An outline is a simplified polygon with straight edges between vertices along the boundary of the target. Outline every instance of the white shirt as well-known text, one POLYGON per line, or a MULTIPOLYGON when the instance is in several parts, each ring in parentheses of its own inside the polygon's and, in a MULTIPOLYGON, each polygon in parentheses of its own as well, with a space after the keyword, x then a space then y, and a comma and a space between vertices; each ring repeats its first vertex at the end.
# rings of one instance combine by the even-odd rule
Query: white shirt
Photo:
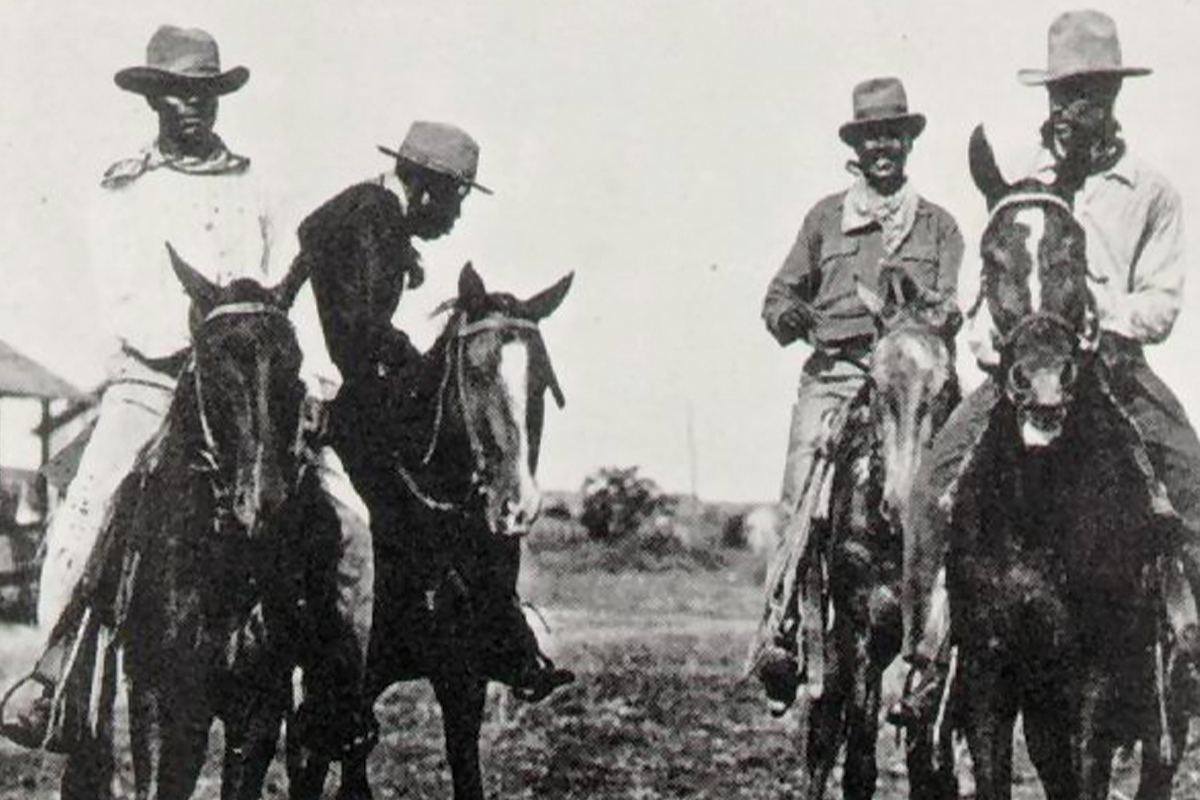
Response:
MULTIPOLYGON (((1087 178, 1073 200, 1074 215, 1085 230, 1089 277, 1088 284, 1095 299, 1100 327, 1144 344, 1160 343, 1168 337, 1181 309, 1185 278, 1184 243, 1181 199, 1164 176, 1127 151, 1113 167, 1087 178)), ((968 330, 969 345, 981 364, 999 363, 991 342, 993 327, 985 302, 968 330)), ((1046 182, 1053 181, 1054 163, 1051 155, 1043 150, 1034 162, 1033 175, 1046 182)))
MULTIPOLYGON (((172 270, 165 243, 169 241, 180 256, 207 279, 223 286, 239 278, 251 278, 269 287, 284 278, 296 250, 294 230, 278 230, 274 204, 255 178, 252 171, 214 175, 187 174, 164 167, 149 171, 121 188, 99 190, 90 220, 91 267, 100 302, 101 318, 119 347, 128 346, 150 358, 168 357, 190 346, 188 319, 190 301, 172 270)), ((312 395, 332 397, 341 379, 327 353, 311 289, 303 287, 291 314, 304 357, 301 375, 312 395)))

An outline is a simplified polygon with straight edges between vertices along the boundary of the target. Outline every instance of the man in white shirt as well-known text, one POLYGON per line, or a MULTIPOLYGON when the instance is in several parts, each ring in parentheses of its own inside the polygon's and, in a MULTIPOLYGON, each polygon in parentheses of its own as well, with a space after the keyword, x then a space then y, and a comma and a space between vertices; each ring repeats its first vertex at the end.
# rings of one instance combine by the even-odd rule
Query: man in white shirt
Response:
MULTIPOLYGON (((117 162, 103 175, 102 193, 92 218, 91 252, 101 311, 115 342, 97 422, 65 501, 50 523, 40 587, 38 625, 46 640, 44 655, 10 703, 15 717, 0 729, 7 736, 25 746, 70 749, 62 731, 52 730, 49 718, 57 687, 63 685, 66 649, 74 630, 71 620, 61 619, 78 586, 112 497, 144 445, 157 433, 169 407, 178 374, 189 353, 189 301, 170 266, 165 240, 214 283, 226 284, 237 278, 251 278, 269 286, 281 280, 289 265, 280 255, 271 206, 250 175, 250 160, 231 152, 213 130, 220 96, 240 89, 250 75, 244 67, 221 71, 217 43, 205 31, 162 26, 149 41, 146 65, 122 70, 114 76, 118 87, 144 96, 159 120, 156 140, 135 157, 117 162)), ((336 650, 327 660, 345 673, 327 676, 338 701, 351 705, 327 716, 345 723, 327 730, 331 747, 348 747, 368 733, 369 713, 356 705, 363 676, 372 610, 373 562, 367 511, 330 447, 322 447, 314 463, 323 496, 341 524, 336 607, 325 610, 336 630, 336 650)), ((323 382, 335 377, 319 331, 297 331, 305 356, 302 372, 310 397, 321 398, 323 382)))
MULTIPOLYGON (((1051 26, 1048 39, 1048 70, 1021 70, 1018 78, 1028 85, 1045 85, 1049 95, 1049 116, 1041 130, 1043 151, 1033 173, 1050 184, 1056 175, 1077 188, 1072 209, 1085 231, 1089 279, 1101 331, 1099 354, 1107 366, 1112 394, 1138 427, 1157 476, 1183 523, 1179 552, 1193 593, 1200 589, 1200 443, 1179 401, 1147 364, 1142 346, 1163 342, 1170 333, 1181 307, 1185 274, 1181 203, 1178 194, 1164 177, 1127 150, 1113 108, 1124 78, 1149 75, 1150 69, 1123 67, 1115 23, 1101 12, 1088 10, 1063 13, 1051 26)), ((939 435, 914 484, 913 501, 904 525, 906 536, 914 537, 920 555, 906 566, 906 624, 904 653, 914 666, 904 698, 888 714, 897 724, 913 724, 927 714, 943 671, 944 610, 944 594, 929 602, 944 558, 948 520, 938 504, 967 451, 985 426, 1002 390, 991 377, 959 406, 939 435)), ((1171 609, 1171 623, 1185 659, 1195 658, 1198 643, 1195 611, 1185 602, 1171 609)), ((985 340, 975 353, 985 368, 996 355, 985 340)))

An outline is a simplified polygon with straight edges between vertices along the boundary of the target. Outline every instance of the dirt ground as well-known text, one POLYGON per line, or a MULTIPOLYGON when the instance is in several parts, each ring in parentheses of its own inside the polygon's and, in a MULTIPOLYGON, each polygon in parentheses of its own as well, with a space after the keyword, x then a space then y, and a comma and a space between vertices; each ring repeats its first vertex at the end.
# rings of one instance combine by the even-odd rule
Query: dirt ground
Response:
MULTIPOLYGON (((531 563, 524 594, 542 604, 555 657, 576 670, 581 680, 539 705, 523 705, 496 688, 489 702, 483 738, 484 766, 489 797, 651 800, 658 798, 765 799, 791 795, 801 766, 793 743, 797 724, 794 712, 777 721, 767 714, 756 687, 739 679, 758 601, 756 566, 736 557, 726 568, 690 572, 674 569, 651 573, 577 572, 562 569, 555 553, 531 563)), ((438 709, 424 683, 396 686, 378 705, 383 736, 369 767, 377 799, 450 798, 449 774, 443 757, 438 709)), ((61 759, 0 744, 0 800, 55 798, 61 759)), ((879 799, 907 798, 907 782, 890 728, 879 739, 879 799)), ((0 629, 5 684, 33 645, 26 629, 0 629)), ((1177 798, 1200 798, 1200 726, 1193 726, 1193 743, 1174 793, 1177 798)), ((1022 753, 1015 795, 1020 800, 1043 796, 1022 753)), ((1116 797, 1132 797, 1137 761, 1119 763, 1116 797)), ((197 797, 217 798, 217 760, 211 758, 197 797)), ((278 764, 273 767, 265 797, 286 797, 286 781, 278 764)), ((971 795, 965 754, 960 767, 963 797, 971 795)), ((326 796, 335 796, 332 779, 326 796)), ((889 675, 892 692, 898 676, 889 675)), ((215 755, 220 730, 213 737, 215 755)), ((835 786, 829 796, 841 797, 835 786)))

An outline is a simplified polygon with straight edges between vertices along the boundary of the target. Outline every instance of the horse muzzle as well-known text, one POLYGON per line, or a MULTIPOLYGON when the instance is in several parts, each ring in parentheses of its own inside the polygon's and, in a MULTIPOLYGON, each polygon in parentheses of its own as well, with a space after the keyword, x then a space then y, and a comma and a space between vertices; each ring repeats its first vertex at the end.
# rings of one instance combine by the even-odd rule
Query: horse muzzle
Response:
POLYGON ((1049 406, 1036 405, 1018 408, 1017 416, 1022 439, 1027 449, 1037 449, 1047 447, 1054 443, 1062 434, 1067 414, 1067 407, 1061 403, 1049 406))

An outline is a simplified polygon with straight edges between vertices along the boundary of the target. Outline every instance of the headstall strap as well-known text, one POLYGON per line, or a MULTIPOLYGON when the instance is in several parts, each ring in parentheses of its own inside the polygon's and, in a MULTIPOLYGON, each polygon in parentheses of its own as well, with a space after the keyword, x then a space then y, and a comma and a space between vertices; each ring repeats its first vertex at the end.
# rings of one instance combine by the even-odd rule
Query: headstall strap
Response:
POLYGON ((1010 206, 1024 203, 1053 205, 1060 208, 1073 216, 1074 212, 1070 204, 1059 196, 1049 192, 1017 192, 1001 199, 989 214, 988 225, 990 225, 993 219, 1004 209, 1010 206))
POLYGON ((245 302, 232 302, 219 305, 209 311, 203 320, 204 324, 221 317, 239 315, 266 314, 287 318, 287 312, 277 306, 268 303, 247 301, 245 302))
MULTIPOLYGON (((437 448, 444 419, 444 405, 449 382, 453 375, 466 430, 474 461, 474 468, 471 478, 472 488, 478 488, 486 471, 486 460, 478 434, 468 417, 464 363, 466 340, 476 334, 489 331, 517 329, 537 332, 539 328, 535 322, 513 317, 489 317, 473 323, 467 323, 465 316, 460 318, 457 329, 452 334, 457 346, 448 346, 445 370, 439 384, 433 429, 429 442, 421 460, 422 466, 428 466, 437 448)), ((397 471, 408 489, 423 504, 432 510, 450 512, 459 510, 459 505, 451 501, 438 500, 424 492, 419 485, 415 475, 397 462, 397 471)))
MULTIPOLYGON (((190 363, 197 406, 197 412, 204 441, 204 448, 200 455, 204 463, 203 470, 209 474, 212 491, 218 506, 222 508, 230 495, 227 489, 220 484, 219 467, 217 460, 217 446, 214 433, 205 410, 203 385, 194 349, 190 363)), ((219 304, 208 312, 204 317, 201 324, 206 324, 216 319, 229 316, 256 315, 271 315, 287 320, 287 312, 275 305, 263 302, 243 301, 219 304)), ((214 517, 214 527, 219 529, 221 524, 221 512, 214 517)))
POLYGON ((1002 334, 999 338, 1000 350, 1005 349, 1010 346, 1018 334, 1033 324, 1040 321, 1048 321, 1072 335, 1078 340, 1080 337, 1073 326, 1063 317, 1057 313, 1046 311, 1038 311, 1029 314, 1021 319, 1008 333, 1002 334))

